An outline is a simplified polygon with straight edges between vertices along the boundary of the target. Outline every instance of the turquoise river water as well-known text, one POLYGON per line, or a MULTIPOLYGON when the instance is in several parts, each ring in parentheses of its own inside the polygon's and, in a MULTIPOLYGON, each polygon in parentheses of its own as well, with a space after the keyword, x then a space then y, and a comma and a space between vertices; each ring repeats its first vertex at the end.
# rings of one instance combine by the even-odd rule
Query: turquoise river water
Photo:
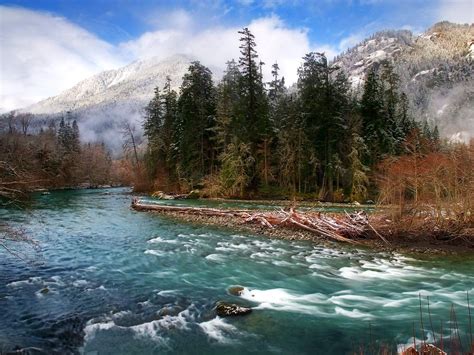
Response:
POLYGON ((145 354, 171 353, 200 354, 278 353, 283 354, 345 354, 361 347, 365 349, 378 348, 382 342, 394 352, 413 341, 413 324, 417 339, 440 340, 441 326, 445 347, 468 348, 469 328, 466 290, 474 297, 474 259, 470 257, 415 258, 395 253, 381 253, 344 246, 323 247, 308 243, 277 240, 176 221, 150 213, 136 212, 130 209, 131 196, 126 189, 110 189, 55 192, 36 196, 29 211, 0 209, 0 218, 14 225, 21 225, 42 244, 41 258, 33 263, 25 263, 0 250, 0 353, 27 348, 24 353, 145 354), (218 318, 213 309, 216 302, 222 300, 253 307, 251 315, 232 318, 218 318), (228 288, 235 285, 245 286, 242 296, 229 295, 228 288), (423 302, 423 333, 420 324, 419 294, 423 302), (450 312, 453 305, 460 335, 454 330, 454 320, 450 312), (426 296, 430 297, 431 323, 427 310, 426 296))

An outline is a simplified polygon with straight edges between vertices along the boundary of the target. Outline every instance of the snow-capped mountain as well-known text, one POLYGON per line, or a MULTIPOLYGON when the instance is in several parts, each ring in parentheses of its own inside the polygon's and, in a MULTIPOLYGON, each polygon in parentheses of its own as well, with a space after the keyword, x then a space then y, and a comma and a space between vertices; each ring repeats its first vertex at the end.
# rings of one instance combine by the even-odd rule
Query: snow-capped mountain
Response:
POLYGON ((163 87, 167 76, 170 77, 173 88, 177 89, 181 83, 182 78, 193 58, 182 55, 175 55, 164 60, 158 60, 154 58, 136 61, 122 68, 102 72, 80 82, 73 87, 56 96, 46 99, 24 109, 34 114, 49 114, 68 111, 75 111, 99 105, 100 106, 127 101, 141 103, 150 101, 155 87, 163 87))
POLYGON ((352 84, 355 89, 362 86, 367 73, 371 68, 379 66, 385 61, 391 62, 400 79, 400 87, 408 96, 412 104, 412 113, 417 120, 429 120, 433 124, 437 124, 444 136, 465 141, 474 136, 474 25, 461 25, 444 22, 436 24, 425 32, 417 36, 406 30, 398 31, 383 31, 374 35, 335 58, 333 65, 340 67, 347 73, 352 84))
POLYGON ((171 80, 171 87, 177 90, 181 84, 182 78, 193 59, 183 55, 175 55, 164 60, 159 60, 155 58, 137 61, 116 70, 105 71, 80 82, 73 87, 56 96, 41 101, 22 110, 35 114, 38 118, 37 122, 43 122, 42 118, 59 118, 69 111, 72 117, 78 121, 82 140, 87 141, 104 141, 112 150, 117 152, 121 150, 122 140, 120 136, 121 128, 124 121, 132 123, 140 133, 143 119, 143 110, 153 96, 155 87, 163 88, 168 76, 171 80))
MULTIPOLYGON (((368 71, 386 61, 392 62, 400 78, 400 87, 407 94, 411 101, 413 114, 417 120, 431 120, 438 125, 443 135, 465 140, 474 137, 474 25, 459 25, 443 22, 435 25, 424 33, 417 36, 406 30, 379 32, 335 58, 333 64, 344 70, 348 75, 355 89, 361 89, 368 71)), ((182 55, 175 55, 164 60, 153 58, 134 62, 120 69, 106 71, 80 82, 73 87, 54 97, 49 98, 24 109, 41 117, 59 117, 69 110, 78 121, 83 140, 98 140, 106 142, 114 148, 119 148, 121 140, 116 138, 119 133, 118 127, 122 121, 133 122, 140 131, 143 118, 143 109, 152 97, 155 87, 163 88, 167 75, 171 78, 172 88, 177 89, 181 84, 182 78, 193 58, 182 55)), ((217 68, 211 68, 218 80, 221 74, 217 68)))

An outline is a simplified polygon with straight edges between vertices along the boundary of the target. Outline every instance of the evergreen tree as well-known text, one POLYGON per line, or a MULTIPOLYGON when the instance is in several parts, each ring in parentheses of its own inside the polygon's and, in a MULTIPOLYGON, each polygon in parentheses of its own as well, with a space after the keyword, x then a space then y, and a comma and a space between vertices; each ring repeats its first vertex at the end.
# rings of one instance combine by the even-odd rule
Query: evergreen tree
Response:
POLYGON ((212 172, 214 167, 215 161, 213 142, 213 128, 215 124, 216 106, 216 91, 213 85, 211 70, 196 61, 191 63, 187 73, 183 76, 183 82, 181 88, 181 94, 178 100, 178 111, 177 126, 180 135, 176 143, 178 148, 180 169, 183 178, 187 179, 190 184, 193 185, 198 182, 206 175, 212 172))
POLYGON ((154 96, 150 102, 145 109, 145 119, 143 125, 144 133, 148 140, 149 146, 152 150, 157 150, 161 147, 162 143, 160 139, 160 132, 163 125, 163 110, 162 99, 159 88, 157 86, 154 91, 154 96))
POLYGON ((71 134, 71 151, 75 153, 80 153, 80 143, 79 128, 76 120, 74 119, 72 123, 71 134))
POLYGON ((271 129, 268 117, 268 104, 263 82, 261 70, 263 63, 259 61, 259 68, 257 65, 258 56, 255 48, 256 45, 254 36, 247 27, 237 33, 241 35, 240 42, 241 56, 239 59, 239 64, 241 72, 240 91, 241 95, 239 104, 241 111, 237 118, 240 128, 238 136, 241 142, 250 144, 251 155, 258 158, 255 161, 256 165, 250 168, 249 175, 251 178, 250 186, 253 190, 257 188, 262 178, 267 185, 269 177, 269 168, 268 164, 269 160, 271 139, 271 129), (261 169, 257 169, 260 165, 261 169))
POLYGON ((279 74, 279 70, 280 70, 278 63, 274 63, 272 66, 272 72, 271 70, 272 77, 272 81, 268 82, 269 86, 268 95, 270 102, 273 103, 277 101, 285 92, 285 81, 283 76, 280 80, 279 74))
POLYGON ((170 173, 173 174, 176 168, 176 163, 174 153, 173 131, 177 117, 178 110, 177 103, 177 93, 171 89, 171 80, 169 76, 166 78, 166 83, 163 89, 162 101, 163 117, 163 126, 161 131, 161 135, 163 144, 163 155, 170 173))
POLYGON ((340 138, 344 133, 344 124, 348 107, 348 102, 347 98, 348 86, 347 80, 343 73, 333 74, 338 68, 329 66, 327 59, 323 53, 311 53, 305 55, 303 64, 299 69, 298 87, 300 91, 303 112, 307 129, 310 136, 320 164, 320 170, 317 183, 320 187, 320 197, 329 200, 333 200, 334 178, 334 158, 339 148, 340 138))
POLYGON ((362 131, 363 137, 368 149, 368 153, 365 159, 365 163, 370 166, 374 166, 389 149, 390 141, 387 137, 387 130, 383 114, 383 89, 380 82, 380 79, 375 69, 372 69, 368 74, 364 85, 364 89, 360 105, 362 121, 362 131))

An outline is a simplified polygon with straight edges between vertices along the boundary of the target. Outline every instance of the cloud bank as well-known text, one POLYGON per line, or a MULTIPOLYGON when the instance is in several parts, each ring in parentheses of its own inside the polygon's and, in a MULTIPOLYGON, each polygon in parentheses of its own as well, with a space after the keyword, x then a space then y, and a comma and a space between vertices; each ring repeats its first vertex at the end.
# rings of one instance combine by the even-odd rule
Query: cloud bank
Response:
POLYGON ((78 26, 71 23, 65 19, 51 14, 27 10, 22 8, 0 6, 0 41, 1 45, 0 56, 1 78, 0 110, 5 111, 25 106, 56 94, 72 86, 81 80, 103 70, 119 67, 124 64, 117 53, 117 49, 78 26))
MULTIPOLYGON (((164 59, 174 54, 185 54, 197 59, 209 67, 223 69, 227 60, 239 58, 239 27, 218 26, 196 30, 195 21, 188 12, 181 10, 163 15, 166 20, 159 29, 145 33, 136 39, 114 45, 101 40, 84 29, 60 17, 47 13, 28 10, 21 8, 0 6, 2 21, 1 42, 2 50, 1 71, 2 89, 0 105, 1 112, 27 106, 40 100, 57 94, 84 79, 98 72, 119 67, 137 59, 156 57, 164 59)), ((296 70, 304 54, 312 50, 325 51, 330 58, 336 54, 336 49, 329 46, 320 46, 310 43, 307 28, 289 28, 278 16, 268 16, 251 21, 248 26, 256 36, 257 48, 261 60, 266 63, 265 71, 269 80, 270 66, 277 61, 288 83, 296 81, 296 70)))

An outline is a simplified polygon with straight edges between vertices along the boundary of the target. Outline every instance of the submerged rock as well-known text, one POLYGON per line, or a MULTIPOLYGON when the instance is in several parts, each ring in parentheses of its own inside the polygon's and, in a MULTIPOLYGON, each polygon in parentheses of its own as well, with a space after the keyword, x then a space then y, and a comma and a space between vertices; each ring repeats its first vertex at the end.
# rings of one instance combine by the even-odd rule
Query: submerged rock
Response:
POLYGON ((235 296, 241 296, 244 290, 244 287, 240 286, 232 286, 228 288, 228 293, 235 296))
POLYGON ((218 302, 216 306, 216 311, 217 315, 222 317, 246 315, 252 312, 251 308, 244 307, 234 304, 223 302, 218 302))
POLYGON ((40 292, 41 294, 45 294, 49 293, 50 289, 49 291, 48 287, 46 287, 40 290, 40 292))

